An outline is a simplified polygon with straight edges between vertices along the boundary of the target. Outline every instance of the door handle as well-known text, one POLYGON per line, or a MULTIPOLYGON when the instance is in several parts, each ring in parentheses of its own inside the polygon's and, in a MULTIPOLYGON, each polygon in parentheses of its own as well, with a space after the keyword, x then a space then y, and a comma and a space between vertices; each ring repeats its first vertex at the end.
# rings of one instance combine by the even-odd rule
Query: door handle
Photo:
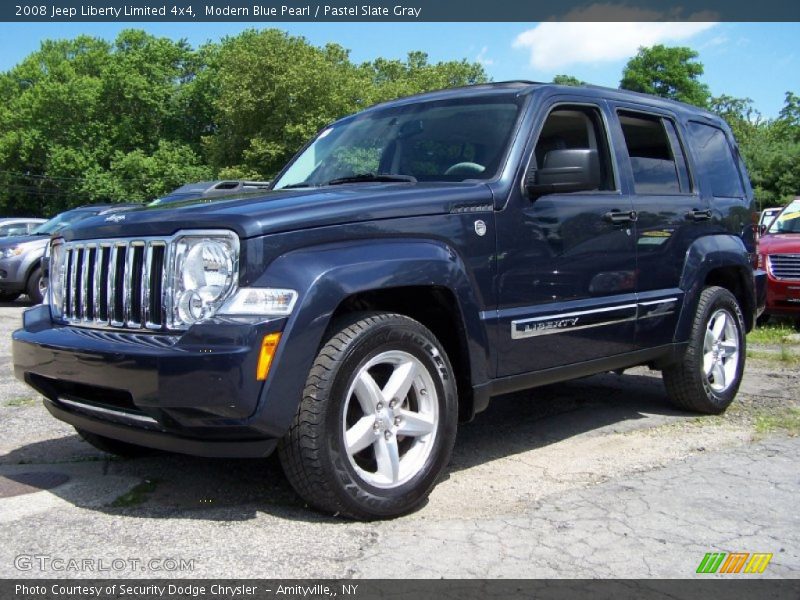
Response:
POLYGON ((693 209, 686 214, 686 219, 697 222, 706 220, 710 220, 712 218, 712 214, 711 210, 707 209, 705 210, 693 209))
POLYGON ((634 211, 623 212, 618 210, 612 210, 603 214, 603 220, 616 225, 635 222, 637 218, 637 213, 634 211))

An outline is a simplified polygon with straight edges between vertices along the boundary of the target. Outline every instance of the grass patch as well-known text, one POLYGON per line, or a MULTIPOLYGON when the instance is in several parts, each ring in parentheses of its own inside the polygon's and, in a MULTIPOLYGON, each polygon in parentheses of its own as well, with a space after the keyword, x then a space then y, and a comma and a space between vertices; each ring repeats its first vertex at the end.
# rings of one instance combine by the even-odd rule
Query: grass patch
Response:
POLYGON ((754 426, 757 434, 765 434, 780 430, 785 432, 792 436, 800 435, 800 408, 788 407, 775 413, 759 415, 755 416, 754 426))
POLYGON ((763 326, 757 327, 750 332, 747 337, 749 343, 768 345, 786 344, 791 345, 800 345, 800 341, 793 341, 788 338, 797 332, 793 327, 785 323, 770 323, 763 326))
POLYGON ((24 396, 13 398, 5 402, 5 406, 10 407, 21 407, 32 406, 37 403, 37 398, 24 396))
POLYGON ((116 499, 111 503, 111 507, 120 508, 124 508, 136 506, 143 504, 148 498, 151 493, 156 489, 158 481, 154 480, 147 480, 147 479, 116 499))
POLYGON ((796 365, 800 365, 800 354, 793 352, 791 348, 782 344, 780 349, 774 352, 754 350, 748 349, 746 354, 748 358, 770 362, 789 366, 796 365))

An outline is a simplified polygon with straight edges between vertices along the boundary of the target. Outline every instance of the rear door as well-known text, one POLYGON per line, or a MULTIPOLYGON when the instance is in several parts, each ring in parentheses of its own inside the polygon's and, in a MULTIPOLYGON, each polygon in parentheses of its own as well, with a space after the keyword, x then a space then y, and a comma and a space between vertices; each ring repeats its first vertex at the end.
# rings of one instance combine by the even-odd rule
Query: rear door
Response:
POLYGON ((639 349, 658 346, 672 342, 679 311, 684 295, 680 285, 687 249, 711 225, 711 214, 708 201, 698 193, 691 166, 685 148, 683 132, 677 119, 670 113, 625 103, 614 103, 617 146, 621 151, 620 166, 624 188, 630 194, 637 217, 634 230, 637 256, 636 283, 638 302, 636 345, 639 349))

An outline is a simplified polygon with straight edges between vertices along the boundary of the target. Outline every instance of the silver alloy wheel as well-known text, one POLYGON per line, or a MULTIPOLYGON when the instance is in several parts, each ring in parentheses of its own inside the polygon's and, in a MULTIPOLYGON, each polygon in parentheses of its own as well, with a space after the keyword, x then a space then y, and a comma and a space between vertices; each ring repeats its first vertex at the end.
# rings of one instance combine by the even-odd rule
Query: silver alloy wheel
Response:
POLYGON ((734 316, 726 310, 720 308, 712 315, 707 324, 703 348, 703 364, 704 376, 710 388, 715 392, 720 393, 725 391, 735 382, 739 365, 739 354, 740 350, 738 330, 734 316))
POLYGON ((354 470, 368 484, 381 488, 395 488, 410 480, 422 470, 429 458, 434 446, 439 417, 439 399, 433 379, 425 366, 413 355, 404 351, 394 350, 385 352, 373 357, 359 369, 348 391, 343 412, 343 430, 346 452, 354 470))
POLYGON ((38 285, 38 289, 42 297, 45 298, 47 293, 48 287, 48 278, 43 276, 39 278, 38 285))

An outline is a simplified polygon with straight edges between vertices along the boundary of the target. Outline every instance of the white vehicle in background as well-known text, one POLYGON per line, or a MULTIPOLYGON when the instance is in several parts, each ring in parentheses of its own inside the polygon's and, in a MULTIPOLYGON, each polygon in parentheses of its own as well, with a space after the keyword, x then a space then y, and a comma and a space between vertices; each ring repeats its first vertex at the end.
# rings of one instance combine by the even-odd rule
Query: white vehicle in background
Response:
POLYGON ((0 238, 18 235, 26 235, 31 233, 34 228, 47 220, 43 218, 15 217, 9 217, 7 218, 0 218, 0 238))
POLYGON ((761 211, 758 226, 759 224, 759 231, 762 232, 766 230, 769 226, 774 218, 782 211, 782 207, 774 207, 770 208, 767 208, 761 211))

